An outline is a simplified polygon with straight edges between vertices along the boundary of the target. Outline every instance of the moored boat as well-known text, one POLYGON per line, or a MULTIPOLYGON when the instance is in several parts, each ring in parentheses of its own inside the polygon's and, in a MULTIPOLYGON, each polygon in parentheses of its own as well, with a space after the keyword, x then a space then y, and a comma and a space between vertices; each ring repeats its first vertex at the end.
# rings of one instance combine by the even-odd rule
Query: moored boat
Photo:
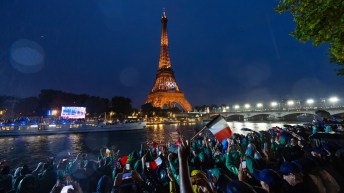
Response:
POLYGON ((27 125, 17 124, 0 124, 0 137, 7 136, 11 136, 34 135, 42 135, 65 134, 81 133, 96 132, 104 132, 123 131, 138 130, 146 128, 146 121, 141 121, 139 122, 134 122, 111 124, 111 125, 100 123, 86 123, 88 122, 80 123, 67 123, 63 124, 47 123, 31 124, 27 125))

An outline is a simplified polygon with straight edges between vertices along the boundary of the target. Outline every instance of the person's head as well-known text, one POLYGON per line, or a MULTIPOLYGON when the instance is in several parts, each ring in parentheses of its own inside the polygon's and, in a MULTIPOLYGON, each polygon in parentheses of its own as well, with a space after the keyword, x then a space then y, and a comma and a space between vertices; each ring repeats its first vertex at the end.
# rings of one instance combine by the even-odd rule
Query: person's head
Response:
POLYGON ((293 146, 296 146, 298 144, 298 140, 295 138, 291 138, 290 144, 293 146))
POLYGON ((27 165, 23 165, 21 171, 20 169, 20 174, 21 176, 25 176, 26 174, 30 174, 31 172, 31 171, 27 165))
POLYGON ((199 170, 193 170, 191 173, 191 179, 207 179, 206 175, 203 171, 199 170))
POLYGON ((98 182, 97 189, 97 193, 106 193, 110 191, 111 189, 112 184, 111 183, 111 179, 107 176, 105 175, 101 177, 98 182))
POLYGON ((203 152, 202 152, 198 154, 198 157, 201 163, 207 162, 206 161, 206 154, 203 152))
POLYGON ((213 184, 217 184, 218 180, 219 181, 221 173, 219 169, 217 168, 213 168, 215 169, 212 169, 208 171, 209 177, 209 182, 210 180, 213 184))
POLYGON ((262 169, 264 170, 254 172, 254 177, 258 180, 259 180, 262 187, 264 189, 268 192, 279 192, 281 189, 281 184, 282 180, 280 176, 274 170, 270 169, 262 169))
POLYGON ((311 155, 316 158, 321 159, 325 157, 326 157, 327 153, 324 149, 319 147, 316 147, 311 150, 311 155))
POLYGON ((303 175, 300 170, 296 163, 290 162, 284 162, 280 167, 280 172, 283 176, 283 179, 287 182, 292 186, 294 186, 299 183, 302 182, 303 182, 303 175))
POLYGON ((251 148, 247 148, 245 152, 246 157, 247 156, 254 157, 254 152, 251 148))
POLYGON ((86 165, 84 167, 85 171, 88 172, 92 173, 97 170, 97 163, 94 161, 88 161, 86 165))
POLYGON ((209 182, 207 178, 205 173, 199 170, 193 170, 191 173, 191 180, 194 192, 207 192, 207 185, 209 182))
POLYGON ((3 175, 8 175, 10 172, 10 168, 6 161, 1 161, 0 164, 0 174, 3 175))
POLYGON ((36 193, 37 189, 36 191, 37 186, 36 188, 36 182, 35 177, 30 174, 28 175, 27 175, 20 181, 18 186, 17 193, 36 193))

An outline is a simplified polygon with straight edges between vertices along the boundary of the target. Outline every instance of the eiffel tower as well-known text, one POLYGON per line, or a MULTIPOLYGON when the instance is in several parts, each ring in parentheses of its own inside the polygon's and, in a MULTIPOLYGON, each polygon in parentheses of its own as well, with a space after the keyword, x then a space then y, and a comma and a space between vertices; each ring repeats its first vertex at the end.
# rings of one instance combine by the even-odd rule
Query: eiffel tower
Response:
POLYGON ((153 87, 147 98, 146 103, 151 103, 154 107, 158 107, 163 108, 166 104, 170 108, 175 106, 175 104, 179 104, 185 111, 192 111, 192 107, 186 99, 183 92, 180 91, 178 86, 175 80, 174 73, 172 68, 170 59, 168 43, 167 26, 168 20, 164 9, 163 12, 161 21, 162 25, 161 40, 160 56, 158 69, 153 87))

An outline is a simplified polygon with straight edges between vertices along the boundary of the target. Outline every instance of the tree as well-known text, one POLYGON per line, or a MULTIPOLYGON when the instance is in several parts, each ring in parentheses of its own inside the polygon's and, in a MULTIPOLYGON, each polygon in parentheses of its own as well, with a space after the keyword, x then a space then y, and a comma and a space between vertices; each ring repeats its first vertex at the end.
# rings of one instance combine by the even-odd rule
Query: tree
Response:
POLYGON ((123 118, 128 115, 129 115, 133 112, 131 102, 132 102, 130 98, 128 98, 121 96, 114 96, 116 97, 112 97, 111 102, 112 106, 112 110, 120 117, 118 118, 123 118))
POLYGON ((290 12, 294 18, 296 25, 295 31, 291 33, 292 36, 302 42, 311 41, 313 45, 317 46, 323 43, 329 43, 330 47, 329 48, 330 53, 331 61, 341 65, 341 69, 338 70, 337 75, 344 75, 344 3, 343 1, 335 0, 279 0, 279 3, 275 10, 281 13, 286 12, 290 12))
POLYGON ((15 106, 14 110, 15 114, 22 116, 33 116, 38 114, 38 98, 36 97, 26 97, 28 98, 19 99, 15 106))

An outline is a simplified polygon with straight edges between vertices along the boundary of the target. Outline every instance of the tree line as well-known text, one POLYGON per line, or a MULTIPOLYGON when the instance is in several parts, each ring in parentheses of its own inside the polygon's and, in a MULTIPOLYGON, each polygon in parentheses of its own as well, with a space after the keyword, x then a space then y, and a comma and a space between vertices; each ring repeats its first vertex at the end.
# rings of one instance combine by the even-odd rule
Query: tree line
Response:
POLYGON ((46 115, 49 110, 61 110, 62 106, 77 106, 86 107, 88 115, 93 116, 98 116, 105 112, 113 111, 117 114, 125 116, 126 115, 131 114, 134 110, 131 103, 132 103, 131 99, 126 97, 120 96, 115 96, 110 99, 97 96, 92 96, 85 94, 79 94, 69 93, 57 90, 48 89, 44 89, 40 91, 38 96, 27 97, 25 98, 21 98, 10 96, 0 96, 0 110, 8 116, 42 116, 46 115))
MULTIPOLYGON (((131 115, 135 112, 137 113, 139 110, 132 107, 132 101, 130 98, 122 96, 115 96, 109 99, 85 94, 77 94, 65 92, 58 90, 48 89, 44 89, 36 96, 21 98, 10 96, 0 96, 0 109, 1 115, 8 117, 31 116, 46 116, 48 111, 56 110, 60 111, 63 106, 71 106, 86 107, 87 115, 95 117, 104 116, 104 113, 114 112, 112 118, 118 118, 122 119, 131 115)), ((175 113, 181 111, 175 107, 171 109, 162 109, 158 107, 154 107, 149 103, 148 103, 141 106, 141 117, 155 117, 153 116, 167 117, 170 112, 175 113)))

